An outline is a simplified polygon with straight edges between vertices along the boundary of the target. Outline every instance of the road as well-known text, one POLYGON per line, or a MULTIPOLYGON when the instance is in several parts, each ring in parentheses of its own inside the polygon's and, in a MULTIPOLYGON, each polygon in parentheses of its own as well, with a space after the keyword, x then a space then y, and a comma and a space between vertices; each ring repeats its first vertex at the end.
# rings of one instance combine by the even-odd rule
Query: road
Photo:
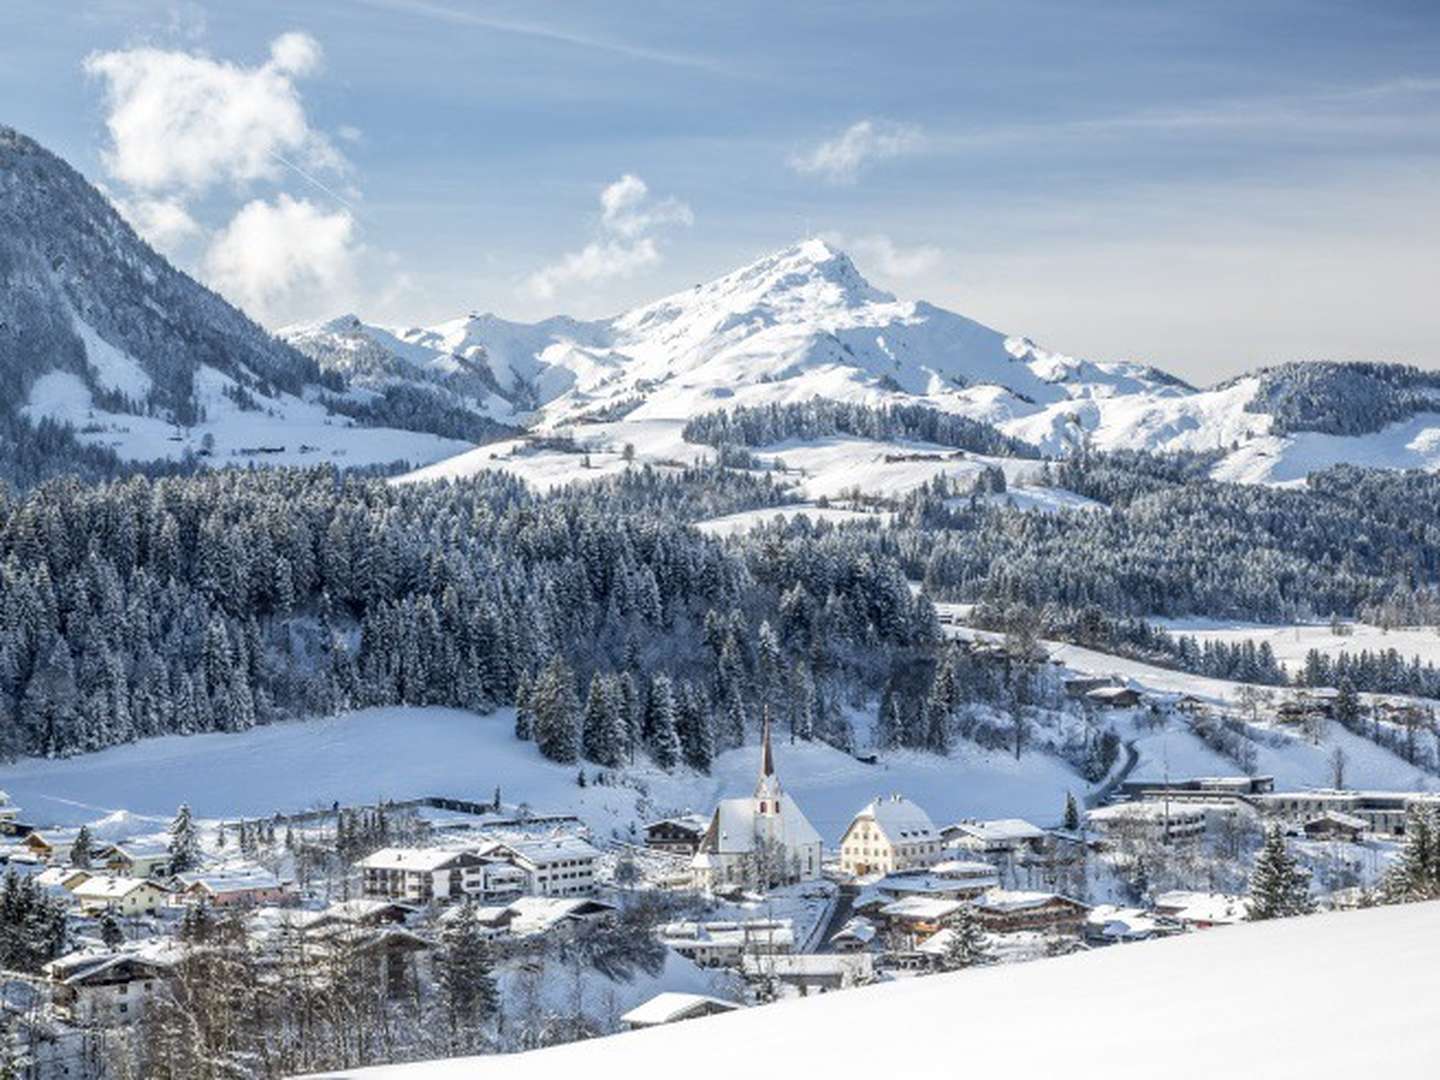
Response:
POLYGON ((851 919, 853 912, 853 905, 859 891, 855 885, 840 885, 835 905, 815 952, 820 953, 827 953, 835 951, 830 943, 833 936, 851 919))
POLYGON ((1104 785, 1085 799, 1087 809, 1104 805, 1132 773, 1139 760, 1139 754, 1134 740, 1127 740, 1124 744, 1126 759, 1119 772, 1106 781, 1104 785))

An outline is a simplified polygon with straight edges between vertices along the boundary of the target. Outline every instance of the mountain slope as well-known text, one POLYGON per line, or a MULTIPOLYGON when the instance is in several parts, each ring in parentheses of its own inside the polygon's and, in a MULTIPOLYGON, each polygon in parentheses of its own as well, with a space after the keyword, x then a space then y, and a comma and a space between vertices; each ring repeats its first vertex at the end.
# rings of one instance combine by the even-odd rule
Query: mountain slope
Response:
POLYGON ((366 423, 385 425, 387 411, 384 397, 323 374, 315 361, 276 339, 216 294, 175 268, 142 241, 101 194, 65 162, 14 130, 0 127, 0 409, 11 444, 27 437, 21 420, 68 423, 83 443, 106 447, 125 460, 173 459, 205 449, 218 461, 292 461, 324 456, 355 464, 403 459, 427 462, 465 448, 460 442, 424 433, 425 423, 402 424, 422 431, 359 432, 366 423))

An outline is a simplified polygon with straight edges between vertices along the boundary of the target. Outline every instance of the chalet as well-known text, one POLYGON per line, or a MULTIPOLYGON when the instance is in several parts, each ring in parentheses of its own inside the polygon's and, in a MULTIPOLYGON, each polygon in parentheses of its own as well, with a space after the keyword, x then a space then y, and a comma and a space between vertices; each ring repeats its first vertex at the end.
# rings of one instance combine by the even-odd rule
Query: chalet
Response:
POLYGON ((1084 924, 1084 939, 1091 944, 1102 945, 1143 941, 1179 932, 1180 926, 1175 921, 1145 910, 1108 904, 1095 906, 1089 913, 1084 924))
POLYGON ((182 898, 188 901, 204 903, 216 907, 257 907, 262 905, 283 903, 292 896, 288 885, 270 871, 257 867, 233 867, 183 873, 175 878, 182 898))
POLYGON ((1098 708, 1109 709, 1122 709, 1135 708, 1142 703, 1142 695, 1138 690, 1123 686, 1101 686, 1087 691, 1083 696, 1083 700, 1088 704, 1098 708))
POLYGON ((88 915, 100 915, 111 913, 123 916, 156 915, 169 899, 169 892, 158 883, 150 879, 132 878, 109 875, 102 875, 89 878, 75 886, 72 893, 82 912, 88 915))
POLYGON ((77 886, 95 875, 89 870, 66 866, 50 866, 33 876, 34 883, 52 895, 69 897, 77 886))
POLYGON ((912 945, 933 935, 955 920, 966 905, 963 901, 931 898, 911 897, 895 901, 881 908, 878 915, 892 932, 909 940, 912 945))
POLYGON ((744 955, 741 970, 748 980, 773 980, 799 989, 803 995, 812 992, 824 992, 852 987, 870 981, 873 974, 873 960, 870 953, 844 954, 744 955))
POLYGON ((371 927, 386 925, 403 924, 414 909, 404 905, 372 898, 358 898, 332 903, 318 911, 309 911, 297 914, 290 922, 305 933, 336 925, 371 927))
POLYGON ((762 728, 761 763, 756 787, 751 797, 723 799, 717 806, 691 864, 694 886, 709 892, 754 883, 765 889, 774 885, 814 880, 820 877, 823 841, 790 795, 784 791, 774 768, 768 712, 762 728))
POLYGON ((1338 691, 1331 688, 1306 688, 1297 691, 1279 703, 1276 709, 1277 718, 1282 722, 1299 723, 1315 719, 1330 719, 1334 717, 1335 704, 1338 698, 1338 691))
POLYGON ((990 821, 966 820, 942 829, 942 838, 948 847, 960 852, 987 854, 1008 854, 1042 851, 1048 837, 1045 830, 1022 819, 999 819, 990 821))
POLYGON ((836 953, 844 953, 864 951, 871 945, 877 935, 876 927, 870 920, 861 916, 852 917, 830 940, 830 946, 836 953))
POLYGON ((413 904, 424 904, 433 900, 446 901, 480 895, 484 889, 484 859, 472 852, 414 848, 383 848, 364 858, 357 864, 362 872, 362 890, 366 897, 388 899, 413 904))
POLYGON ((922 867, 940 860, 942 848, 941 834, 922 808, 899 794, 874 799, 856 814, 841 839, 841 868, 843 872, 858 876, 922 867))
POLYGON ((977 920, 987 931, 994 933, 1009 933, 1025 931, 1080 934, 1089 912, 1089 906, 1077 900, 1054 893, 1000 890, 993 890, 972 903, 977 920))
POLYGON ((914 897, 937 899, 969 899, 999 885, 998 872, 992 864, 954 860, 949 860, 941 865, 966 868, 962 871, 946 874, 931 871, 922 873, 902 872, 891 874, 875 882, 872 887, 879 894, 893 900, 914 897))
MULTIPOLYGON (((516 884, 523 880, 523 891, 531 895, 563 897, 592 894, 595 889, 595 867, 601 853, 583 838, 571 836, 554 839, 511 842, 497 845, 488 850, 487 854, 509 863, 523 873, 523 879, 511 878, 516 884)), ((503 872, 497 865, 496 873, 503 872)))
POLYGON ((722 921, 703 923, 687 921, 662 925, 657 932, 662 943, 701 967, 739 967, 742 956, 753 955, 767 956, 792 954, 795 949, 793 922, 789 919, 755 919, 735 922, 722 921))
POLYGON ((1339 811, 1329 811, 1305 821, 1303 828, 1306 838, 1317 840, 1340 840, 1353 843, 1361 841, 1369 827, 1365 820, 1356 816, 1339 811))
POLYGON ((1115 681, 1107 677, 1078 676, 1065 679, 1063 685, 1066 696, 1074 700, 1081 700, 1093 690, 1115 686, 1115 681))
POLYGON ((709 822, 703 815, 687 814, 654 822, 645 826, 645 846, 650 849, 680 855, 693 856, 698 849, 709 822))
POLYGON ((612 921, 618 909, 613 904, 584 897, 526 896, 514 900, 506 909, 510 914, 509 931, 519 937, 551 932, 560 928, 572 928, 582 924, 612 921))
POLYGON ((739 1004, 710 996, 666 990, 619 1017, 624 1030, 635 1030, 683 1021, 736 1010, 744 1007, 739 1004))
POLYGON ((83 950, 49 961, 42 970, 50 982, 53 1007, 59 1018, 79 1026, 124 1024, 140 1020, 171 975, 179 954, 169 946, 148 945, 116 952, 83 950))
MULTIPOLYGON (((31 830, 20 840, 23 847, 48 863, 60 860, 68 862, 75 842, 79 834, 77 830, 45 831, 31 830)), ((97 842, 91 844, 91 858, 103 864, 114 851, 113 845, 97 842)))
POLYGON ((1248 912, 1248 901, 1242 897, 1216 893, 1206 893, 1178 890, 1163 893, 1156 897, 1154 903, 1154 913, 1172 920, 1184 927, 1194 929, 1208 929, 1216 926, 1231 925, 1244 921, 1248 912))
POLYGON ((434 945, 429 939, 402 927, 393 925, 366 927, 334 925, 306 937, 306 948, 318 951, 322 956, 339 954, 359 961, 366 976, 381 995, 392 999, 413 997, 422 983, 421 966, 427 964, 434 945))
POLYGON ((115 847, 105 861, 106 868, 115 873, 142 878, 163 878, 169 874, 172 857, 166 846, 155 844, 123 844, 115 847))

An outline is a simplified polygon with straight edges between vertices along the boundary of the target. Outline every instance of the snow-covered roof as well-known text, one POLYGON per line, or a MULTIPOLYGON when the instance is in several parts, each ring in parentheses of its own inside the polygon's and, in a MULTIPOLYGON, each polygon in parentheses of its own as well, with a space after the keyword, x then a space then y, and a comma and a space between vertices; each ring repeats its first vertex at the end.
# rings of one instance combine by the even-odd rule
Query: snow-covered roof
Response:
POLYGON ((928 920, 942 919, 955 913, 965 906, 961 901, 914 896, 910 896, 896 901, 881 908, 881 914, 889 918, 898 918, 928 920))
POLYGON ((658 826, 667 824, 674 825, 693 832, 702 833, 708 826, 710 819, 700 814, 688 813, 650 822, 644 826, 647 830, 658 826))
POLYGON ((872 965, 870 954, 864 953, 800 953, 790 954, 744 955, 741 960, 745 975, 773 975, 777 977, 857 977, 870 972, 872 965))
POLYGON ((891 896, 920 895, 948 896, 961 892, 970 892, 998 884, 998 875, 993 867, 987 867, 985 873, 966 877, 933 874, 893 873, 874 883, 874 888, 880 892, 891 896))
POLYGON ((161 891, 165 891, 154 881, 149 879, 107 875, 88 878, 75 887, 73 894, 80 900, 118 900, 143 887, 148 887, 161 891))
POLYGON ((979 860, 948 859, 930 866, 930 873, 940 877, 962 881, 970 879, 982 879, 995 876, 998 871, 993 864, 979 860))
POLYGON ((212 894, 217 894, 280 890, 283 886, 281 879, 271 871, 255 866, 217 868, 179 874, 176 879, 187 889, 197 886, 212 894))
POLYGON ((1046 835, 1045 830, 1023 819, 1014 818, 983 821, 959 821, 953 828, 965 835, 984 842, 1014 842, 1041 839, 1046 835))
POLYGON ((737 1003, 706 995, 673 991, 664 991, 621 1016, 622 1021, 632 1026, 649 1026, 669 1023, 681 1019, 696 1011, 713 1008, 729 1011, 741 1008, 737 1003))
POLYGON ((604 914, 615 910, 615 905, 585 897, 564 898, 560 897, 524 896, 513 901, 508 907, 513 916, 512 929, 519 935, 541 932, 567 919, 592 915, 604 914))
POLYGON ((858 812, 855 820, 869 819, 873 821, 892 844, 932 840, 938 838, 938 833, 928 814, 914 802, 899 794, 877 797, 858 812))
POLYGON ((992 889, 975 901, 976 906, 985 910, 1000 912, 1008 912, 1041 907, 1057 899, 1085 908, 1089 907, 1080 901, 1054 893, 1034 891, 992 889))
POLYGON ((1224 924, 1244 921, 1248 911, 1248 902, 1245 898, 1227 894, 1176 890, 1159 894, 1154 901, 1155 909, 1182 922, 1198 922, 1224 924))
POLYGON ((1306 822, 1307 826, 1320 822, 1331 822, 1349 828, 1359 830, 1365 830, 1369 828, 1369 823, 1362 818, 1336 810, 1331 810, 1320 814, 1306 822))
POLYGON ((502 846, 520 858, 538 867, 565 861, 582 860, 592 860, 599 857, 600 852, 587 841, 579 837, 570 836, 550 839, 508 842, 502 846))
POLYGON ((832 942, 841 939, 847 939, 867 943, 874 939, 877 932, 876 927, 866 918, 857 916, 847 921, 845 925, 830 938, 832 942))
POLYGON ((360 860, 356 865, 362 868, 424 872, 433 872, 447 867, 464 853, 440 848, 408 848, 393 847, 383 848, 360 860))

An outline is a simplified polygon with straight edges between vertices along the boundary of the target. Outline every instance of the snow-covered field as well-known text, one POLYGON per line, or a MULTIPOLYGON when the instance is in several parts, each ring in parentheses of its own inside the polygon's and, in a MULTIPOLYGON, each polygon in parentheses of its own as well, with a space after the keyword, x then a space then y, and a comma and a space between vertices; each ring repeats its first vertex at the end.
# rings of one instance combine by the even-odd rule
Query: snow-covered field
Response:
MULTIPOLYGON (((683 770, 671 775, 642 765, 627 773, 649 796, 629 786, 576 786, 576 767, 555 765, 541 757, 533 744, 515 740, 510 709, 488 716, 441 708, 385 708, 308 721, 283 723, 244 732, 160 737, 66 760, 28 759, 0 769, 0 785, 35 823, 73 825, 122 809, 158 821, 167 820, 180 802, 189 802, 199 818, 259 816, 330 805, 426 795, 489 798, 500 784, 505 803, 527 802, 537 812, 576 812, 601 836, 628 836, 631 823, 685 808, 708 813, 720 796, 752 792, 759 760, 754 745, 720 755, 710 777, 683 770)), ((781 739, 774 747, 780 777, 829 844, 836 842, 853 814, 878 793, 898 791, 908 794, 943 822, 963 816, 1029 816, 1047 822, 1059 816, 1066 790, 1083 791, 1083 782, 1054 757, 1030 753, 1021 759, 964 746, 950 758, 899 751, 870 766, 820 743, 790 743, 781 739)))
POLYGON ((1433 627, 1386 629, 1362 623, 1348 622, 1343 624, 1347 633, 1337 636, 1328 624, 1299 624, 1282 626, 1192 618, 1179 619, 1156 619, 1150 621, 1177 634, 1191 635, 1202 641, 1213 640, 1230 644, 1247 641, 1268 642, 1278 661, 1295 670, 1303 666, 1307 654, 1312 648, 1332 657, 1342 653, 1379 652, 1395 649, 1406 659, 1418 655, 1423 662, 1440 663, 1440 631, 1433 627))
POLYGON ((1289 1080, 1432 1076, 1438 1048, 1433 1005, 1440 996, 1440 903, 1427 903, 1251 924, 1040 961, 900 981, 778 1004, 526 1054, 384 1067, 345 1074, 372 1080, 533 1080, 561 1076, 644 1077, 681 1073, 689 1080, 727 1080, 744 1075, 945 1078, 961 1075, 1188 1080, 1225 1076, 1289 1080), (1381 988, 1384 1005, 1364 1004, 1368 990, 1381 988))

